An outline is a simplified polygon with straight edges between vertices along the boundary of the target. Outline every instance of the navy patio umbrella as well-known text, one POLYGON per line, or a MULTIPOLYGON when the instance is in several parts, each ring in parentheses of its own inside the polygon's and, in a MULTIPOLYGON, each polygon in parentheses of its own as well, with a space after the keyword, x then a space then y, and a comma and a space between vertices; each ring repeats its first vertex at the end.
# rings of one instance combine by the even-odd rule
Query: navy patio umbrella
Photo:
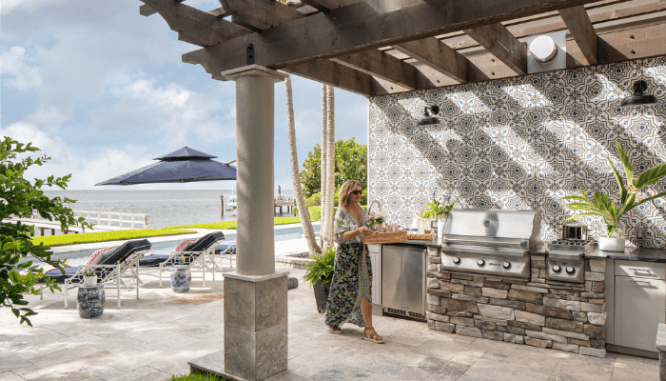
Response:
POLYGON ((228 163, 224 164, 212 159, 217 157, 184 146, 183 148, 153 160, 160 160, 150 165, 121 175, 97 184, 94 186, 109 185, 129 185, 155 183, 179 183, 203 181, 230 180, 236 180, 236 168, 228 163))

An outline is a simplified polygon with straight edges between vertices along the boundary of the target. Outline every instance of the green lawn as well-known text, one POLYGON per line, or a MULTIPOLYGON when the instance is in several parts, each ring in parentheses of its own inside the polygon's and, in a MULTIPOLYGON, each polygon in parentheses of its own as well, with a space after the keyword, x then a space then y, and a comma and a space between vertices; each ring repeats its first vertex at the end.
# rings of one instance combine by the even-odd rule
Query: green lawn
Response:
POLYGON ((192 373, 188 375, 174 376, 167 381, 225 381, 227 380, 216 375, 208 374, 205 375, 201 374, 192 373))
POLYGON ((100 242, 122 240, 143 238, 160 236, 177 235, 196 233, 194 230, 183 230, 168 228, 162 229, 149 229, 96 232, 77 234, 73 234, 37 237, 32 237, 32 242, 38 246, 41 242, 46 246, 50 247, 86 243, 100 242))
MULTIPOLYGON (((171 226, 167 228, 176 229, 192 228, 205 229, 218 229, 222 230, 227 229, 237 229, 237 221, 226 221, 224 222, 204 223, 187 225, 183 225, 171 226)), ((300 219, 297 217, 278 217, 274 219, 274 225, 280 225, 300 223, 300 219)))

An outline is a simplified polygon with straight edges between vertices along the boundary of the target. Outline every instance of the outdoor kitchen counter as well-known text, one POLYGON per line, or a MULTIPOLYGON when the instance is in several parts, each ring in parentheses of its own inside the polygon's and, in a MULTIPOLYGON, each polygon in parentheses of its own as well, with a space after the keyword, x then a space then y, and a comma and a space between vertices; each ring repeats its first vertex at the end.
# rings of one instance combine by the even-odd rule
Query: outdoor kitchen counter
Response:
MULTIPOLYGON (((589 252, 585 254, 585 259, 605 258, 638 261, 662 263, 666 263, 666 250, 662 249, 654 249, 633 247, 625 249, 624 253, 620 252, 600 251, 598 248, 598 244, 596 244, 589 252)), ((545 256, 546 252, 546 248, 545 244, 541 244, 531 251, 530 250, 530 255, 537 256, 545 256)))

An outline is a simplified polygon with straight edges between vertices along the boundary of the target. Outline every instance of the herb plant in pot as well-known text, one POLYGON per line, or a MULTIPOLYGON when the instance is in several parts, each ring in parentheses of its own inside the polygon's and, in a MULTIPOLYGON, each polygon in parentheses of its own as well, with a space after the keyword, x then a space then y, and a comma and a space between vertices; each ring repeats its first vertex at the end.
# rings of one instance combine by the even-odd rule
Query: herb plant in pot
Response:
POLYGON ((422 210, 418 215, 423 218, 428 220, 432 219, 431 226, 432 230, 437 232, 438 235, 440 235, 447 218, 451 211, 459 200, 464 194, 459 195, 454 201, 448 204, 443 204, 435 199, 433 192, 433 197, 430 202, 426 204, 427 208, 422 210))
POLYGON ((314 289, 318 312, 323 314, 326 310, 326 305, 330 287, 334 272, 335 256, 335 249, 332 246, 320 255, 312 256, 310 261, 305 265, 306 271, 303 277, 303 280, 308 281, 314 289))
POLYGON ((83 283, 84 287, 96 287, 97 283, 97 276, 94 270, 91 268, 86 267, 83 271, 83 283))
POLYGON ((595 191, 591 200, 585 191, 580 190, 582 196, 568 196, 562 198, 577 201, 565 205, 570 209, 583 211, 584 212, 568 218, 564 222, 587 216, 598 216, 602 217, 606 226, 605 237, 599 236, 599 249, 606 251, 625 251, 625 240, 624 233, 621 228, 621 218, 630 210, 644 203, 660 197, 666 196, 666 191, 641 200, 639 190, 655 183, 666 176, 666 163, 659 164, 642 172, 638 177, 634 179, 634 174, 628 157, 622 149, 619 143, 615 142, 623 167, 626 178, 626 184, 615 167, 607 156, 607 161, 611 167, 620 190, 620 205, 618 206, 606 194, 595 191))

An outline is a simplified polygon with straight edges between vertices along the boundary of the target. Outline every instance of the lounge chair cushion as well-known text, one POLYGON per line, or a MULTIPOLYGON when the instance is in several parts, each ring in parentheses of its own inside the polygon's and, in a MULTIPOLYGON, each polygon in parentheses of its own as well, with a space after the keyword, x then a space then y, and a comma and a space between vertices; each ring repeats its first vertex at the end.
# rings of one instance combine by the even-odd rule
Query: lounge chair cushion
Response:
POLYGON ((215 232, 209 233, 202 237, 197 240, 193 245, 188 248, 188 251, 192 251, 194 252, 198 251, 202 251, 208 248, 215 242, 219 240, 224 240, 224 235, 222 231, 215 232))
POLYGON ((104 248, 93 252, 86 263, 86 265, 95 265, 101 263, 103 259, 112 253, 112 251, 110 251, 116 247, 114 246, 112 247, 104 248))
POLYGON ((159 254, 153 254, 151 255, 142 257, 139 261, 140 266, 147 267, 155 267, 160 265, 158 264, 165 262, 170 256, 171 255, 159 254))
MULTIPOLYGON (((51 270, 45 273, 45 277, 48 277, 56 281, 56 283, 64 283, 66 279, 73 277, 76 272, 78 268, 79 267, 68 267, 70 268, 65 268, 65 274, 62 274, 60 270, 57 269, 51 270)), ((40 282, 44 282, 42 279, 40 282)))
POLYGON ((110 265, 118 263, 125 260, 133 253, 140 250, 145 250, 150 249, 151 245, 149 241, 145 239, 138 240, 130 241, 126 242, 117 249, 112 253, 105 257, 100 264, 105 265, 110 265))
POLYGON ((215 251, 216 254, 222 254, 220 253, 227 254, 235 254, 236 252, 236 244, 234 243, 223 243, 216 246, 215 251))

